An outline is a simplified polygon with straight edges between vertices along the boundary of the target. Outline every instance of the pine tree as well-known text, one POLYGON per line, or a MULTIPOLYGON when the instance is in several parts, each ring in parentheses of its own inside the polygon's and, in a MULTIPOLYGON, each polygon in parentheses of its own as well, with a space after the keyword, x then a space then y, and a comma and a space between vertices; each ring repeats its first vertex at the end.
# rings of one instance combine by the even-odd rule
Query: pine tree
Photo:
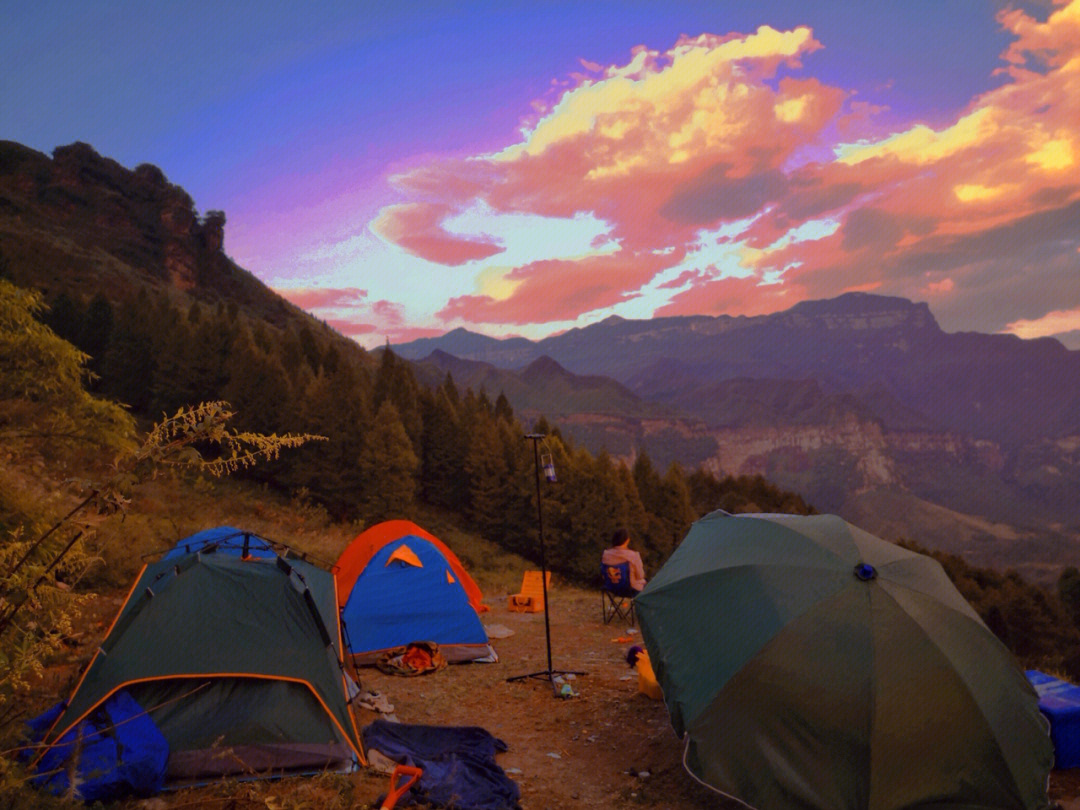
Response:
POLYGON ((462 513, 466 507, 468 497, 467 484, 464 471, 464 457, 467 449, 464 434, 453 403, 444 386, 421 396, 421 408, 423 423, 421 450, 421 496, 425 502, 462 513))
POLYGON ((379 407, 370 430, 365 433, 358 462, 362 483, 360 502, 362 513, 369 522, 409 517, 413 511, 419 462, 396 408, 391 401, 385 399, 379 407))

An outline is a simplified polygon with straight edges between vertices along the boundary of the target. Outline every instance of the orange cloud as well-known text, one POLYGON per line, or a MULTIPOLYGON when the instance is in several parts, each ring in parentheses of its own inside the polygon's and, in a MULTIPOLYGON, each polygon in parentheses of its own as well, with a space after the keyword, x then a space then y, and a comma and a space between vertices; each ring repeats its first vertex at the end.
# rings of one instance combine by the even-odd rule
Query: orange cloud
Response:
POLYGON ((580 315, 594 310, 613 306, 634 296, 636 291, 662 270, 680 263, 683 254, 631 254, 626 251, 570 260, 548 260, 536 262, 513 270, 508 279, 516 283, 509 295, 499 298, 483 295, 462 296, 451 299, 438 316, 445 321, 458 320, 475 323, 490 322, 522 324, 574 319, 580 315))
POLYGON ((372 228, 409 251, 444 264, 458 264, 499 252, 493 240, 456 238, 440 225, 450 214, 479 204, 497 213, 520 212, 567 218, 584 213, 604 222, 619 250, 608 255, 530 263, 504 273, 500 296, 470 295, 453 298, 438 315, 448 320, 523 324, 562 321, 639 296, 659 271, 675 266, 709 232, 737 222, 743 231, 724 234, 740 245, 754 278, 722 278, 725 268, 700 276, 688 291, 672 292, 694 277, 652 288, 674 296, 656 314, 722 311, 761 312, 857 288, 918 299, 931 292, 942 301, 941 321, 969 328, 999 328, 1017 317, 1008 308, 1023 299, 1028 318, 1080 306, 1076 227, 1080 195, 1080 0, 1071 0, 1040 23, 1018 10, 1000 13, 998 20, 1015 39, 1003 55, 1009 81, 979 96, 939 127, 916 122, 883 133, 880 111, 812 78, 793 75, 820 45, 807 27, 780 32, 765 25, 751 34, 685 36, 665 52, 638 47, 625 65, 590 65, 553 104, 542 106, 517 143, 493 154, 423 164, 394 179, 402 192, 438 202, 414 202, 385 209, 372 228), (793 238, 792 229, 823 218, 840 225, 821 238, 793 238))
POLYGON ((438 264, 457 265, 495 255, 504 249, 493 241, 456 236, 442 228, 442 222, 455 212, 447 205, 424 203, 406 203, 385 207, 370 226, 375 233, 415 255, 438 264))
POLYGON ((668 303, 655 312, 655 317, 702 314, 716 315, 723 314, 759 315, 767 314, 788 308, 801 299, 792 295, 792 290, 777 284, 762 285, 758 277, 746 277, 742 278, 729 277, 703 279, 690 288, 672 297, 668 303))

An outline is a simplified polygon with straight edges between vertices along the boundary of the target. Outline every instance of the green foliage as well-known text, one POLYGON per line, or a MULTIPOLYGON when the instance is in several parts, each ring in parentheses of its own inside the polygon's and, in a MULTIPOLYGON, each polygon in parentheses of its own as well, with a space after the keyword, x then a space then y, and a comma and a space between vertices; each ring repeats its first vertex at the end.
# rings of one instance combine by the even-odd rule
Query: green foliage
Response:
POLYGON ((276 459, 283 449, 297 447, 320 436, 263 434, 231 428, 228 423, 235 413, 222 401, 181 408, 155 425, 140 445, 135 444, 134 420, 118 405, 92 396, 84 389, 86 356, 38 319, 43 310, 41 297, 0 279, 0 368, 0 428, 5 460, 0 475, 0 732, 14 717, 15 698, 71 633, 72 619, 84 597, 73 590, 96 560, 87 545, 106 519, 125 512, 135 487, 167 470, 192 470, 218 476, 248 468, 260 461, 276 459), (16 472, 24 464, 47 456, 54 465, 81 463, 87 449, 114 460, 104 475, 72 482, 79 499, 72 509, 70 499, 64 506, 40 475, 29 478, 16 472))
POLYGON ((394 518, 409 518, 414 502, 419 462, 393 401, 385 399, 379 408, 371 428, 364 435, 357 462, 362 482, 360 501, 362 513, 371 522, 394 518))
POLYGON ((86 356, 37 319, 43 308, 40 295, 19 288, 0 279, 0 367, 5 371, 0 377, 0 440, 7 442, 37 442, 45 453, 56 453, 66 446, 87 442, 118 450, 127 445, 133 433, 133 421, 120 407, 90 395, 84 388, 86 356))
MULTIPOLYGON (((1054 594, 1027 582, 1015 571, 1000 572, 993 569, 972 566, 958 556, 923 548, 914 543, 901 541, 900 545, 931 556, 940 562, 949 577, 991 630, 1017 657, 1023 666, 1061 674, 1072 681, 1080 681, 1080 631, 1070 619, 1068 606, 1054 594)), ((1061 576, 1069 583, 1073 580, 1075 572, 1073 574, 1061 576)))
POLYGON ((1074 566, 1070 566, 1064 569, 1057 582, 1057 595, 1067 613, 1075 626, 1080 627, 1080 571, 1074 566))

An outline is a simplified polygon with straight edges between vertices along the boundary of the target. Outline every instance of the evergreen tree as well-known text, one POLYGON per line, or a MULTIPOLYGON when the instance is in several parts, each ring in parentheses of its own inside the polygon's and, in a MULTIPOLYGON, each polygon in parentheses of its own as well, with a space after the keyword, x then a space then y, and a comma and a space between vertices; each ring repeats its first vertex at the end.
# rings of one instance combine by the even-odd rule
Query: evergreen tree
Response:
POLYGON ((57 336, 81 349, 81 335, 85 313, 83 307, 75 300, 65 292, 60 292, 51 301, 44 311, 42 320, 57 336))
POLYGON ((1062 572, 1057 583, 1057 594, 1065 610, 1075 625, 1080 627, 1080 571, 1074 566, 1068 566, 1062 572))
POLYGON ((364 451, 364 436, 372 427, 369 396, 356 374, 345 368, 334 374, 320 373, 309 378, 298 408, 298 416, 302 431, 326 436, 328 441, 319 445, 302 447, 292 455, 292 462, 282 475, 291 490, 305 489, 335 517, 350 520, 358 515, 365 483, 359 460, 364 451))
POLYGON ((464 469, 464 459, 467 447, 463 431, 453 403, 444 386, 421 396, 421 408, 423 424, 421 448, 421 496, 424 501, 433 505, 463 513, 468 501, 468 489, 464 469))
POLYGON ((400 416, 401 421, 414 447, 421 447, 423 423, 419 407, 418 387, 409 365, 397 358, 387 345, 383 350, 373 387, 373 405, 376 410, 387 400, 392 402, 400 416))
POLYGON ((151 324, 153 316, 148 295, 144 288, 135 299, 124 303, 119 308, 113 333, 102 363, 102 391, 128 406, 136 413, 148 414, 151 400, 151 386, 155 378, 156 362, 151 324))
POLYGON ((379 407, 370 430, 365 433, 358 462, 362 483, 360 502, 362 513, 369 522, 398 518, 408 518, 413 512, 419 462, 396 408, 387 398, 379 407))
MULTIPOLYGON (((114 320, 113 308, 109 301, 99 292, 90 300, 80 335, 79 346, 91 357, 87 367, 93 374, 100 377, 103 367, 104 357, 108 349, 112 335, 114 320)), ((100 381, 96 380, 91 387, 96 389, 100 381)))
MULTIPOLYGON (((292 406, 291 388, 283 367, 278 359, 267 354, 256 345, 251 333, 242 331, 233 345, 227 368, 228 381, 224 388, 225 398, 238 413, 238 426, 245 430, 261 433, 275 433, 281 424, 281 414, 290 410, 292 406)), ((273 465, 268 465, 260 470, 269 469, 273 465)))
POLYGON ((495 413, 496 417, 508 423, 512 423, 514 416, 513 410, 509 402, 504 393, 500 391, 495 403, 495 413))

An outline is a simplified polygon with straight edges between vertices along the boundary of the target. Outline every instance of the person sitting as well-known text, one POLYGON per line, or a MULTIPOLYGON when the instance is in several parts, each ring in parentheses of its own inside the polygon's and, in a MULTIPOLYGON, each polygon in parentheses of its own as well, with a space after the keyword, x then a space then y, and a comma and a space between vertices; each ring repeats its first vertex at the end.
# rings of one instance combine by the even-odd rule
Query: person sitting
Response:
POLYGON ((639 553, 629 548, 630 538, 629 533, 625 528, 619 527, 613 534, 610 548, 604 550, 601 561, 601 565, 618 565, 622 563, 629 563, 630 586, 635 595, 645 587, 646 582, 642 560, 639 553))

